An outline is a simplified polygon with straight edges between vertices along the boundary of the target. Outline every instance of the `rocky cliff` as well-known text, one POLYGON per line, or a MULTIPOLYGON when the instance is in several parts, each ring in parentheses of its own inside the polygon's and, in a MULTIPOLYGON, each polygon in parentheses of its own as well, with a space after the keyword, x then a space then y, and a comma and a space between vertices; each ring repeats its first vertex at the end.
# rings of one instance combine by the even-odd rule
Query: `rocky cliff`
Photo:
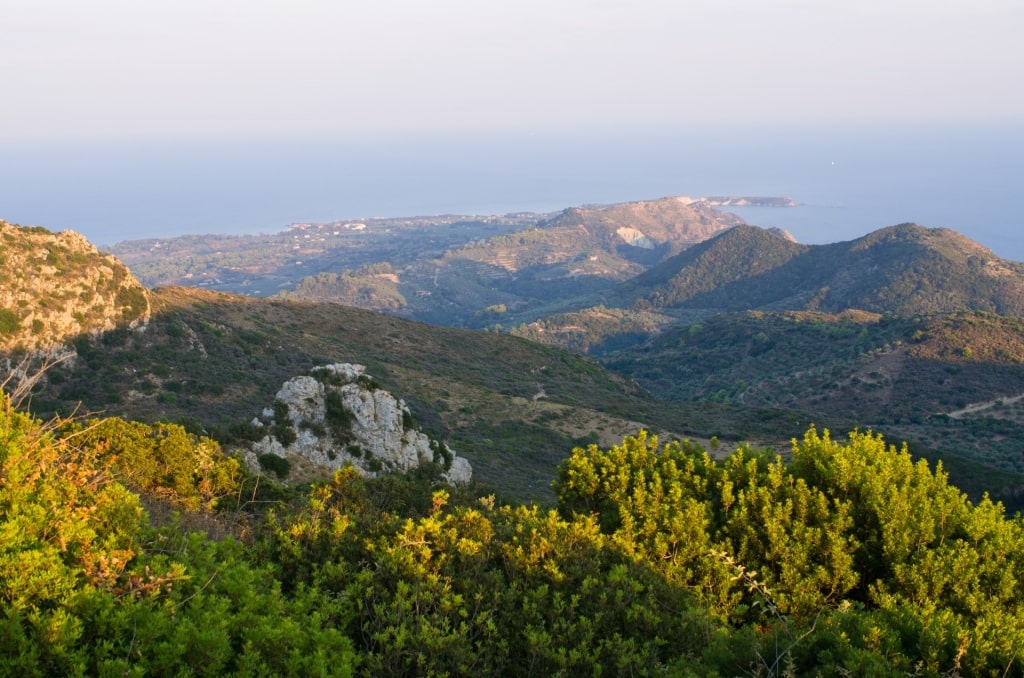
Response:
POLYGON ((469 462, 457 456, 445 443, 432 439, 417 428, 405 403, 378 387, 362 365, 343 363, 316 367, 306 376, 299 376, 286 381, 277 393, 274 404, 252 422, 267 432, 256 442, 247 456, 248 463, 258 470, 260 465, 269 466, 267 455, 279 458, 302 460, 327 469, 335 469, 350 464, 369 475, 392 471, 408 471, 428 463, 437 463, 446 481, 453 484, 467 484, 473 474, 469 462))
POLYGON ((149 319, 150 307, 147 292, 124 265, 113 256, 101 253, 82 235, 72 231, 55 233, 39 227, 22 227, 0 220, 0 261, 4 262, 0 274, 0 352, 19 350, 33 351, 61 344, 77 335, 98 333, 118 327, 144 323, 149 319))

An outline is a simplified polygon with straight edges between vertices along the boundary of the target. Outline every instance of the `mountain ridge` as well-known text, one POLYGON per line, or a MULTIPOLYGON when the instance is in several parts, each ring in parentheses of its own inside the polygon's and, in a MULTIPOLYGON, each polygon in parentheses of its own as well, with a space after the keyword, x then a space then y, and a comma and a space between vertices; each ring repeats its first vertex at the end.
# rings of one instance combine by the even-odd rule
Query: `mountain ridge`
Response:
POLYGON ((851 241, 821 245, 792 245, 756 227, 740 226, 719 235, 620 286, 616 296, 625 304, 639 302, 642 307, 654 309, 679 308, 711 308, 729 311, 750 310, 818 310, 835 313, 850 309, 903 314, 981 310, 1013 315, 1024 314, 1024 265, 998 258, 990 250, 949 229, 929 229, 913 224, 902 224, 878 230, 851 241))

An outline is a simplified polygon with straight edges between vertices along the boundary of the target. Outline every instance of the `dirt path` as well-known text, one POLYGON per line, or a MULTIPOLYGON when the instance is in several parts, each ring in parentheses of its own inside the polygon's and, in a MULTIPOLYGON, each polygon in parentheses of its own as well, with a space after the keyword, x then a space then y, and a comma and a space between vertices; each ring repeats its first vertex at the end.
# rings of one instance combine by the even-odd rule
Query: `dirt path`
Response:
POLYGON ((1001 398, 995 400, 978 403, 973 403, 962 409, 947 413, 949 417, 957 419, 989 409, 995 406, 999 403, 1012 404, 1024 399, 1024 394, 1011 397, 1001 398))

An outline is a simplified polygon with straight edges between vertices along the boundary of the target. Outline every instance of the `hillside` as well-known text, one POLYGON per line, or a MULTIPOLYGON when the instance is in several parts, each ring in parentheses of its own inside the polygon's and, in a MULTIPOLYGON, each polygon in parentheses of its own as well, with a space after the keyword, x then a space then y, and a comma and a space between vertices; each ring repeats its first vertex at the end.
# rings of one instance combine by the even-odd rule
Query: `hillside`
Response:
POLYGON ((600 293, 687 248, 741 222, 739 218, 685 198, 668 198, 591 208, 571 208, 529 227, 484 239, 478 239, 448 251, 438 258, 419 258, 399 266, 392 260, 385 260, 353 270, 326 270, 306 278, 281 297, 298 300, 333 302, 386 311, 438 325, 484 327, 507 312, 520 313, 569 298, 600 293))
POLYGON ((43 349, 81 334, 93 334, 126 324, 144 323, 149 315, 148 293, 126 267, 113 256, 102 254, 80 234, 70 231, 55 233, 40 227, 22 227, 0 220, 0 258, 4 263, 0 276, 0 352, 43 349))
MULTIPOLYGON (((837 430, 863 426, 883 428, 912 442, 915 453, 949 460, 949 469, 962 458, 986 465, 960 464, 956 476, 969 491, 990 490, 1009 500, 1018 490, 1020 465, 1011 454, 1024 435, 1015 418, 1015 399, 1024 389, 1015 359, 1023 354, 1011 320, 992 316, 933 314, 927 319, 853 311, 838 314, 715 314, 713 309, 677 307, 663 313, 600 305, 517 328, 515 332, 599 356, 602 362, 506 334, 445 328, 340 305, 245 297, 198 289, 170 287, 152 291, 149 323, 136 326, 125 316, 114 330, 74 336, 75 360, 52 370, 32 401, 39 414, 73 411, 76 407, 150 421, 181 421, 195 431, 206 431, 230 446, 285 382, 317 366, 347 362, 364 365, 384 387, 406 399, 417 422, 429 436, 448 441, 472 464, 477 478, 516 498, 546 500, 554 467, 574 445, 592 442, 607 444, 644 427, 669 438, 745 440, 784 449, 789 432, 809 421, 837 430)), ((945 234, 912 227, 888 229, 856 242, 808 248, 758 228, 738 226, 669 260, 693 262, 709 271, 705 299, 744 281, 744 272, 785 270, 789 263, 829 249, 870 252, 879 261, 899 259, 884 252, 912 236, 952 245, 946 260, 985 270, 972 258, 986 255, 945 234), (730 262, 713 272, 711 262, 730 262)), ((664 269, 657 267, 640 279, 650 283, 664 269)), ((816 267, 787 269, 828 271, 824 257, 816 267)), ((766 285, 763 294, 786 293, 766 285)), ((1004 262, 1011 279, 1016 264, 1004 262)))
POLYGON ((565 345, 619 346, 653 328, 649 319, 626 319, 617 335, 580 337, 574 327, 596 323, 612 333, 596 308, 654 312, 658 316, 692 318, 723 311, 764 310, 814 310, 836 314, 848 309, 903 315, 976 309, 1010 315, 1024 313, 1024 264, 1008 261, 953 231, 906 224, 884 228, 856 240, 825 245, 800 245, 784 232, 745 225, 739 217, 714 209, 707 199, 667 198, 594 207, 569 208, 553 216, 527 213, 488 217, 423 217, 296 225, 283 234, 240 238, 196 237, 123 243, 114 248, 149 285, 184 284, 255 295, 358 306, 445 326, 516 328, 519 335, 565 345), (519 326, 541 322, 545 336, 519 326))
POLYGON ((713 209, 707 201, 684 198, 665 198, 595 207, 569 208, 557 214, 516 213, 507 215, 376 218, 313 224, 295 224, 282 233, 256 236, 191 236, 119 243, 111 248, 150 287, 186 285, 236 293, 352 305, 447 326, 483 327, 508 310, 523 311, 577 296, 599 293, 702 240, 743 221, 734 215, 713 209))
POLYGON ((989 311, 1007 315, 1024 315, 1024 264, 1001 259, 984 247, 949 229, 928 229, 911 223, 885 228, 852 241, 825 245, 801 246, 755 227, 741 226, 676 257, 620 286, 612 296, 622 304, 654 309, 773 310, 817 310, 834 314, 849 309, 904 315, 967 310, 989 311))
POLYGON ((602 239, 608 243, 608 248, 620 250, 628 258, 663 260, 713 236, 730 226, 743 223, 742 219, 728 213, 712 209, 708 202, 701 200, 695 201, 685 197, 666 197, 658 200, 631 202, 588 208, 570 208, 541 225, 546 229, 580 229, 589 236, 602 239), (657 256, 645 257, 643 252, 627 249, 627 246, 643 250, 657 250, 657 256))
POLYGON ((695 246, 600 295, 567 299, 542 314, 504 318, 513 334, 551 345, 561 345, 596 355, 639 344, 675 323, 691 324, 723 312, 760 311, 815 311, 832 314, 854 311, 905 316, 964 311, 990 312, 1010 316, 1024 315, 1024 264, 998 258, 991 251, 955 232, 906 224, 878 230, 856 240, 825 245, 802 245, 769 230, 742 224, 695 246))
POLYGON ((611 295, 611 300, 625 307, 634 306, 654 309, 689 308, 756 308, 782 294, 792 294, 807 282, 804 274, 787 281, 780 280, 774 285, 761 284, 764 278, 773 274, 799 256, 811 251, 810 246, 798 244, 771 231, 752 226, 740 225, 668 260, 618 287, 611 295))
MULTIPOLYGON (((515 498, 550 499, 549 484, 558 463, 574 445, 615 440, 645 427, 669 437, 695 436, 740 439, 760 430, 735 420, 735 409, 716 405, 660 403, 629 381, 589 360, 568 352, 505 335, 432 326, 351 307, 250 298, 189 288, 162 288, 153 292, 153 314, 145 331, 119 329, 95 338, 81 336, 74 341, 77 360, 49 371, 47 386, 35 395, 32 407, 41 414, 70 411, 81 401, 83 409, 148 421, 177 420, 230 444, 239 426, 260 413, 285 381, 318 365, 345 362, 362 364, 385 389, 403 395, 417 423, 431 436, 447 441, 472 464, 476 478, 515 498)), ((796 415, 775 415, 766 431, 795 422, 796 415)), ((777 433, 767 439, 783 442, 777 433)))
MULTIPOLYGON (((285 381, 323 363, 358 362, 387 390, 403 394, 417 423, 431 436, 445 440, 473 465, 474 478, 511 498, 548 501, 554 468, 573 446, 594 442, 603 443, 645 428, 667 439, 749 441, 785 449, 789 432, 810 421, 838 431, 876 422, 867 410, 847 410, 847 401, 815 402, 818 381, 766 378, 761 385, 773 398, 722 398, 696 381, 666 335, 662 350, 653 348, 647 353, 611 353, 606 367, 563 350, 501 334, 436 327, 350 307, 247 298, 188 288, 164 288, 153 292, 154 312, 145 331, 116 330, 95 338, 76 338, 77 361, 51 370, 45 387, 34 396, 33 407, 42 414, 81 408, 148 421, 180 421, 194 431, 209 433, 231 448, 244 424, 260 413, 285 381)), ((1016 506, 1021 478, 982 441, 970 448, 960 447, 964 437, 937 438, 940 420, 916 417, 920 388, 901 390, 909 414, 903 423, 924 422, 908 439, 936 443, 914 446, 917 453, 944 459, 962 487, 978 496, 984 489, 1016 506), (969 463, 957 465, 957 458, 971 458, 1002 470, 997 473, 969 463)), ((792 362, 779 369, 784 372, 812 369, 813 345, 779 341, 793 352, 792 362)), ((723 335, 722 359, 696 352, 692 362, 711 367, 733 359, 723 335)), ((1012 432, 995 452, 1004 451, 1024 437, 1012 432)), ((955 379, 947 387, 952 394, 963 387, 955 379)))
POLYGON ((843 412, 861 426, 885 431, 920 446, 945 451, 1000 468, 1024 472, 1020 446, 1024 438, 1024 409, 1019 401, 1024 394, 1024 319, 977 312, 900 317, 849 311, 837 316, 818 312, 761 312, 723 313, 698 322, 669 328, 643 345, 607 354, 601 361, 608 367, 633 378, 654 394, 675 401, 714 401, 756 407, 777 407, 802 411, 815 418, 843 412))
POLYGON ((483 239, 533 226, 550 215, 527 213, 494 216, 446 215, 427 217, 373 218, 323 223, 296 223, 280 233, 242 236, 214 235, 196 235, 122 242, 109 248, 149 287, 187 285, 255 296, 270 296, 320 272, 353 269, 380 262, 391 262, 397 265, 440 256, 446 251, 477 239, 483 239))

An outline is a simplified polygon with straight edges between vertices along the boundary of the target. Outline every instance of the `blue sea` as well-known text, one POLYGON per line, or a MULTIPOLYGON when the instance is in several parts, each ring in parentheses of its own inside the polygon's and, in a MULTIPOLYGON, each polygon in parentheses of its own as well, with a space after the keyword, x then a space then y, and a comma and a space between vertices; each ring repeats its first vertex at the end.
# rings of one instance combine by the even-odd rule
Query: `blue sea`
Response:
POLYGON ((650 199, 673 195, 728 195, 789 196, 801 204, 792 208, 741 208, 734 210, 753 224, 785 228, 800 242, 815 244, 854 239, 879 228, 905 222, 957 230, 1006 258, 1024 261, 1020 198, 1024 192, 1024 124, 984 125, 876 125, 725 127, 687 127, 640 130, 581 129, 440 134, 230 139, 187 138, 76 142, 41 141, 0 144, 0 217, 14 223, 77 230, 102 247, 126 240, 196 233, 246 234, 279 232, 295 222, 443 214, 490 214, 523 211, 550 212, 573 206, 650 199))

